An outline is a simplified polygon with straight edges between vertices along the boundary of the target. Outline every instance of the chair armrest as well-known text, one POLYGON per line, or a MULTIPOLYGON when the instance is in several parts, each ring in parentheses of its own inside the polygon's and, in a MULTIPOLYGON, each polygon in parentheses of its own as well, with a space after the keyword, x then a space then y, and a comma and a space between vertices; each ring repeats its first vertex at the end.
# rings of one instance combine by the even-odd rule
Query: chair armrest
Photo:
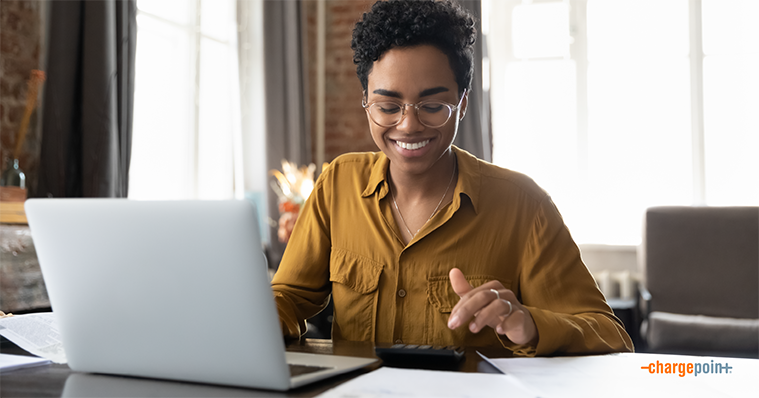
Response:
POLYGON ((651 294, 642 283, 638 285, 638 309, 642 320, 647 319, 650 313, 650 303, 652 298, 651 294))

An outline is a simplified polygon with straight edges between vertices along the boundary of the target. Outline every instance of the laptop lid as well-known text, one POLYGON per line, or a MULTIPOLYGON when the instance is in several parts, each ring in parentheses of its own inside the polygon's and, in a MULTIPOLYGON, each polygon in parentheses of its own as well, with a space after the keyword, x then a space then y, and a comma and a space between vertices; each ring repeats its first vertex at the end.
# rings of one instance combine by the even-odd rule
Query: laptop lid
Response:
MULTIPOLYGON (((255 208, 247 201, 133 201, 122 199, 29 199, 25 206, 43 275, 71 368, 77 371, 137 376, 280 390, 293 386, 285 359, 285 349, 262 250, 255 208)), ((329 376, 312 375, 308 379, 315 380, 329 376)), ((374 361, 367 360, 353 369, 374 361)))

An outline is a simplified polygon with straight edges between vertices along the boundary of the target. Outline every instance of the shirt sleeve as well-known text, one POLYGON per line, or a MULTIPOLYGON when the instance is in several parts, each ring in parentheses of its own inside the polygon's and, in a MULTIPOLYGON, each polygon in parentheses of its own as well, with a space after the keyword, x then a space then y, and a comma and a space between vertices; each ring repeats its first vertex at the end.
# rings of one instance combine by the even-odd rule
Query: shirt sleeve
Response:
POLYGON ((331 244, 330 240, 329 193, 325 186, 328 172, 324 171, 316 183, 314 189, 301 210, 279 267, 272 281, 272 287, 283 333, 287 337, 300 338, 307 330, 305 320, 319 313, 328 303, 331 287, 329 280, 329 260, 331 244))
POLYGON ((632 342, 619 319, 614 315, 581 258, 579 250, 551 199, 547 195, 541 203, 533 223, 528 245, 523 256, 522 267, 519 277, 519 289, 518 296, 529 311, 537 327, 538 337, 537 347, 515 344, 499 334, 502 344, 517 355, 528 356, 542 356, 558 354, 596 354, 614 352, 630 352, 634 350, 632 342))

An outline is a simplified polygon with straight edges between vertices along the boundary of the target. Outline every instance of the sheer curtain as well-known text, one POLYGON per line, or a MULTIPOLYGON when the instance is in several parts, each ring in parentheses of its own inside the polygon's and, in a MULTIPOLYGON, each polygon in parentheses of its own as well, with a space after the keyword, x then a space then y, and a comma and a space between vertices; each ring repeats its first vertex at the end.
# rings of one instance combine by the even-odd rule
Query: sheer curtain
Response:
POLYGON ((149 200, 206 199, 246 199, 256 204, 263 240, 268 241, 267 196, 269 192, 266 157, 266 108, 270 107, 264 95, 264 0, 226 0, 164 1, 137 0, 140 49, 137 54, 135 128, 129 198, 149 200))
POLYGON ((232 0, 209 0, 161 2, 137 0, 138 48, 136 56, 136 74, 133 161, 130 176, 130 199, 221 199, 242 198, 244 193, 241 124, 236 1, 232 0))

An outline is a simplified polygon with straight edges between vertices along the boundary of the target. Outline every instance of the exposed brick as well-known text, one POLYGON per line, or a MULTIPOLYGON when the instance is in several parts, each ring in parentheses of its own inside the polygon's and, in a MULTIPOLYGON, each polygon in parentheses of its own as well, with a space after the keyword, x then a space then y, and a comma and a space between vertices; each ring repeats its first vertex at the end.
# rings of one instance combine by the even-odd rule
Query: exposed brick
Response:
POLYGON ((0 98, 5 99, 6 97, 10 95, 10 82, 2 75, 0 75, 0 98))
POLYGON ((10 134, 5 134, 0 141, 0 169, 4 169, 7 161, 12 155, 14 148, 13 142, 10 137, 10 134))
POLYGON ((0 1, 0 22, 3 26, 7 25, 7 16, 9 8, 9 2, 5 1, 0 1))
POLYGON ((40 4, 39 0, 15 0, 16 8, 20 10, 29 12, 33 13, 39 17, 39 14, 37 14, 40 10, 40 4))
POLYGON ((30 71, 37 68, 39 60, 28 56, 21 56, 13 58, 11 57, 7 57, 3 54, 2 66, 5 74, 10 75, 15 75, 19 77, 24 76, 23 79, 28 78, 30 71))
POLYGON ((3 0, 3 21, 9 31, 17 32, 22 35, 29 36, 40 36, 40 1, 11 1, 3 0))
POLYGON ((11 89, 11 96, 18 101, 26 102, 26 94, 29 89, 29 85, 26 80, 21 80, 16 82, 11 89))
MULTIPOLYGON (((361 96, 361 87, 355 72, 350 44, 354 25, 370 7, 374 0, 335 0, 327 2, 326 57, 326 84, 325 157, 328 161, 343 153, 357 151, 377 151, 369 133, 368 124, 364 109, 360 106, 361 96)), ((306 2, 307 21, 309 65, 309 73, 311 84, 311 99, 315 101, 316 37, 316 7, 306 2)), ((311 131, 317 131, 314 124, 311 131)), ((314 117, 311 123, 315 123, 314 117)))
POLYGON ((13 125, 20 123, 22 117, 24 112, 25 108, 23 104, 17 105, 9 107, 8 112, 8 122, 13 125))
POLYGON ((4 34, 0 34, 0 52, 5 56, 18 56, 20 52, 20 47, 18 42, 18 38, 11 35, 6 34, 2 33, 4 34))
MULTIPOLYGON (((21 117, 23 116, 27 89, 27 81, 31 70, 39 68, 40 50, 42 36, 41 13, 44 2, 34 0, 22 1, 0 0, 0 160, 4 161, 12 155, 21 117)), ((41 134, 36 115, 33 113, 27 133, 26 140, 19 157, 30 187, 34 186, 39 163, 39 141, 41 134)))
MULTIPOLYGON (((14 9, 10 9, 5 13, 4 18, 4 23, 9 29, 14 31, 18 31, 21 24, 21 20, 22 20, 21 16, 18 11, 14 9)), ((5 1, 2 2, 5 3, 5 1)))

